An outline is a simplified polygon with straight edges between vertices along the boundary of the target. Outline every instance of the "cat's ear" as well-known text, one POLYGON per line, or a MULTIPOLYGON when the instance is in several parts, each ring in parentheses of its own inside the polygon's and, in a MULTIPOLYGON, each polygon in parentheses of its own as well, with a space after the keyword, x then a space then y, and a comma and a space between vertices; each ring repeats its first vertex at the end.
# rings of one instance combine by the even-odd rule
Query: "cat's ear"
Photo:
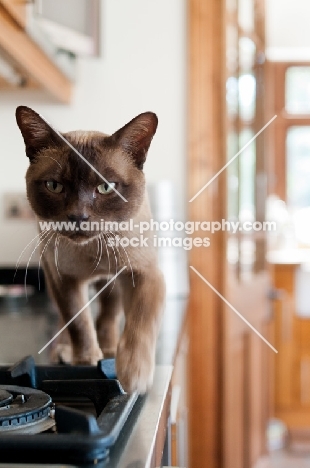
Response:
POLYGON ((112 137, 122 148, 125 152, 129 154, 139 169, 142 169, 152 139, 157 129, 158 121, 157 115, 151 112, 147 112, 137 116, 123 127, 112 135, 112 137))
POLYGON ((30 160, 35 156, 38 151, 51 145, 56 143, 58 140, 57 136, 51 127, 34 111, 30 108, 25 106, 19 106, 16 110, 16 120, 25 142, 26 150, 26 154, 30 160))

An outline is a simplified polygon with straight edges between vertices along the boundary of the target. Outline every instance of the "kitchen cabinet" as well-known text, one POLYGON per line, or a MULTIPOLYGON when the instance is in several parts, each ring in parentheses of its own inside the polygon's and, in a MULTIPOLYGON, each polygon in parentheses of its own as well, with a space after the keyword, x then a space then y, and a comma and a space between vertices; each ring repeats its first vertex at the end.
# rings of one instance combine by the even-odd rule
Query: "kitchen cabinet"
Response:
MULTIPOLYGON (((65 68, 60 66, 56 52, 53 49, 46 41, 38 42, 28 27, 28 20, 26 17, 26 2, 22 2, 17 0, 0 0, 0 56, 4 64, 6 71, 1 78, 1 66, 0 69, 0 88, 7 87, 13 89, 20 87, 28 87, 42 89, 59 102, 68 103, 70 100, 72 89, 72 78, 69 74, 65 72, 65 68)), ((66 68, 71 68, 70 65, 66 68)))

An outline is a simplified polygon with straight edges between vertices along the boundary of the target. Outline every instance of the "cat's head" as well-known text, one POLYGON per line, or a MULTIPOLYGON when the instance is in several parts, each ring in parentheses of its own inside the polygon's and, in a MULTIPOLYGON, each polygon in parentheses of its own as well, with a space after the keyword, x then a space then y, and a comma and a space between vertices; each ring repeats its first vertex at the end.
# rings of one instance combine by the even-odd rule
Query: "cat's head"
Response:
MULTIPOLYGON (((105 221, 125 221, 133 217, 139 210, 144 200, 145 192, 145 183, 143 168, 149 146, 156 131, 158 121, 156 115, 150 112, 140 114, 111 136, 99 132, 77 131, 60 134, 51 128, 49 124, 33 110, 21 105, 16 111, 16 118, 25 142, 26 154, 31 162, 26 174, 27 195, 32 208, 40 220, 59 222, 76 222, 77 227, 82 221, 94 222, 105 221)), ((84 230, 79 232, 62 229, 61 234, 79 242, 98 235, 98 231, 84 230)))

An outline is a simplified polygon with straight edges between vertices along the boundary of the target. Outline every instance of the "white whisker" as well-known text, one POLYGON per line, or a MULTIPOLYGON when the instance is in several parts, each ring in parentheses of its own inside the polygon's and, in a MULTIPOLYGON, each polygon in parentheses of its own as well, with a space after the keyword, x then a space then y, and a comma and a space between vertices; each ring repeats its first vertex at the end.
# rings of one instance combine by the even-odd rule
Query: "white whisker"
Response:
MULTIPOLYGON (((111 243, 110 241, 110 245, 112 249, 114 255, 115 261, 115 265, 116 273, 115 273, 117 276, 118 266, 117 258, 113 244, 113 239, 111 243)), ((112 292, 114 288, 116 280, 116 276, 115 279, 113 283, 112 287, 108 295, 109 296, 112 292)), ((108 233, 106 231, 106 234, 109 240, 111 239, 108 233)), ((113 237, 113 233, 109 230, 109 231, 113 237)), ((114 238, 115 240, 115 235, 114 238)))
MULTIPOLYGON (((118 266, 117 258, 113 244, 113 240, 111 243, 111 247, 114 255, 115 261, 115 267, 116 271, 115 274, 117 274, 117 270, 118 266)), ((109 229, 109 234, 110 232, 112 236, 112 233, 109 229)), ((110 236, 106 233, 108 237, 110 236)))
MULTIPOLYGON (((92 272, 93 274, 94 272, 97 268, 101 260, 102 256, 103 249, 102 240, 100 236, 99 237, 97 240, 98 242, 98 248, 99 250, 99 244, 100 246, 100 252, 97 263, 95 267, 92 272)), ((97 259, 97 255, 96 254, 96 258, 95 260, 97 259)), ((98 252, 98 250, 96 251, 98 252)))
POLYGON ((16 267, 13 279, 13 283, 14 282, 16 275, 18 269, 20 264, 21 260, 23 254, 26 250, 31 244, 32 242, 42 235, 43 236, 47 232, 49 232, 45 230, 45 231, 40 232, 28 243, 19 256, 17 261, 16 263, 16 267))
POLYGON ((109 269, 108 270, 108 275, 110 275, 110 257, 108 247, 105 236, 105 233, 103 232, 102 231, 101 236, 105 244, 108 260, 109 269))
POLYGON ((54 232, 53 235, 49 238, 44 247, 42 251, 39 259, 38 268, 38 288, 40 291, 40 273, 39 273, 41 262, 42 257, 46 249, 53 238, 55 234, 54 232))
POLYGON ((51 231, 47 231, 47 236, 46 234, 45 236, 46 232, 42 236, 39 243, 37 243, 31 254, 27 263, 26 268, 24 280, 25 293, 26 299, 28 298, 27 293, 27 274, 29 265, 32 257, 34 253, 39 246, 48 236, 51 231))
POLYGON ((93 264, 96 264, 99 253, 100 246, 99 237, 101 236, 95 238, 95 239, 97 242, 97 250, 95 258, 93 262, 93 264))
MULTIPOLYGON (((124 246, 123 246, 121 242, 120 243, 120 244, 127 258, 128 263, 130 267, 132 277, 132 281, 133 287, 135 287, 134 276, 133 270, 132 267, 127 251, 124 246)), ((123 237, 120 233, 118 234, 122 237, 123 237)))
POLYGON ((58 249, 60 238, 59 234, 58 232, 55 241, 55 252, 54 256, 55 260, 55 264, 58 275, 61 281, 63 281, 62 280, 58 265, 58 249))
MULTIPOLYGON (((115 242, 115 246, 116 250, 117 251, 119 256, 123 263, 123 265, 127 265, 126 264, 125 260, 117 244, 117 242, 115 242)), ((115 240, 116 240, 116 234, 110 231, 113 235, 115 240)), ((117 235, 119 239, 120 235, 118 231, 117 234, 117 235)))

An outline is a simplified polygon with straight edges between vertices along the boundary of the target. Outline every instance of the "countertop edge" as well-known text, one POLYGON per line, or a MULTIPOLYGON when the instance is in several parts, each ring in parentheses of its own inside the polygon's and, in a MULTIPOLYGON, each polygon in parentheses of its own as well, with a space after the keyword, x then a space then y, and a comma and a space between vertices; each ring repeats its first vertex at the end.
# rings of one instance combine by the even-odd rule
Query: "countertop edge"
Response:
POLYGON ((155 451, 156 449, 156 441, 162 417, 169 393, 169 389, 173 370, 173 366, 169 365, 163 366, 156 366, 153 386, 147 395, 140 414, 124 449, 116 468, 127 468, 130 466, 137 466, 145 468, 153 468, 153 463, 156 459, 155 451))

